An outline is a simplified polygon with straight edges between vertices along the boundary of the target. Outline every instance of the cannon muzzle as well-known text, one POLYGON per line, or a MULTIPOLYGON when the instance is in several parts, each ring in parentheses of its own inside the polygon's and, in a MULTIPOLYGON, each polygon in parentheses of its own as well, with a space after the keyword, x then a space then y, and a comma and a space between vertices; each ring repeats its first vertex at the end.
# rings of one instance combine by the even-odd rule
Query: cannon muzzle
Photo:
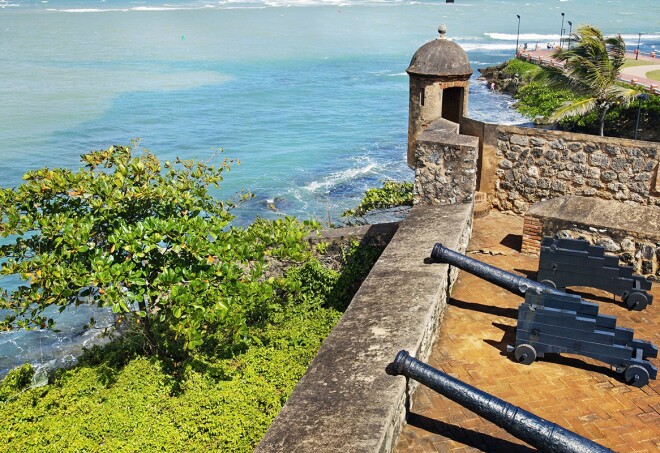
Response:
POLYGON ((407 351, 402 350, 397 355, 393 363, 388 366, 387 371, 389 375, 402 375, 415 380, 499 426, 511 434, 544 452, 569 453, 599 453, 612 451, 596 443, 533 414, 482 391, 444 373, 410 356, 407 351))
POLYGON ((445 247, 440 243, 436 243, 432 250, 431 257, 433 261, 441 263, 447 263, 481 278, 500 287, 508 290, 513 293, 524 297, 529 290, 538 293, 544 292, 563 295, 564 293, 551 287, 535 281, 503 270, 471 258, 445 247))

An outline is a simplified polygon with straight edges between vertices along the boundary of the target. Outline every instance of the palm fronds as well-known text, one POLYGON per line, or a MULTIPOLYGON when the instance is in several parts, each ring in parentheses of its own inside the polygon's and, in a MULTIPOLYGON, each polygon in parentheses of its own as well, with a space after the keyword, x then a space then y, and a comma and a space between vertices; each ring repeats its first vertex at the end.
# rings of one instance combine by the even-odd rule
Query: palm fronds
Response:
POLYGON ((605 116, 608 110, 615 104, 629 104, 640 93, 636 90, 620 86, 617 81, 620 75, 620 70, 625 60, 625 43, 620 34, 606 39, 598 28, 589 25, 585 25, 578 28, 576 32, 572 34, 570 40, 574 45, 569 49, 560 49, 553 54, 554 59, 563 63, 562 67, 546 67, 546 71, 542 77, 542 81, 551 86, 568 88, 585 98, 563 105, 552 114, 550 118, 555 121, 569 116, 583 115, 595 109, 599 110, 600 131, 603 136, 605 116))

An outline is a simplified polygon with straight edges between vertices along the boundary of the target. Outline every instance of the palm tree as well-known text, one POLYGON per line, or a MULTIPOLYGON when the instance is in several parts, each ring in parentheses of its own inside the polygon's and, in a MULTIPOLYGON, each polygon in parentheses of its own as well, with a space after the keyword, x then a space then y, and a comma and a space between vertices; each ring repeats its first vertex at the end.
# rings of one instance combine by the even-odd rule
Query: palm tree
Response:
POLYGON ((629 105, 635 98, 639 91, 616 84, 620 74, 620 69, 625 60, 625 43, 620 34, 606 39, 598 28, 588 25, 582 25, 571 36, 571 42, 576 44, 569 49, 560 49, 553 54, 553 58, 564 63, 563 67, 554 67, 548 68, 550 73, 549 82, 555 85, 566 86, 582 97, 577 100, 569 101, 559 108, 550 116, 551 120, 556 121, 566 117, 582 115, 594 110, 598 111, 600 135, 604 135, 605 116, 611 107, 616 104, 629 105))

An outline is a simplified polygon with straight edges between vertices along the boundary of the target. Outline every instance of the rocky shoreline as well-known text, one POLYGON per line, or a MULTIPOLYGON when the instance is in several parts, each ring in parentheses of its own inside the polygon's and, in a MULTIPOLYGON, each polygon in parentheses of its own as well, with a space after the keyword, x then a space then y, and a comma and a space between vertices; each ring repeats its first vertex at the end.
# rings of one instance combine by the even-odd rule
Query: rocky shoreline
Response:
POLYGON ((477 69, 481 75, 478 79, 485 80, 489 87, 490 87, 496 91, 503 92, 512 96, 516 95, 521 87, 525 85, 521 77, 516 75, 512 76, 504 72, 503 69, 508 65, 508 61, 494 66, 477 69))

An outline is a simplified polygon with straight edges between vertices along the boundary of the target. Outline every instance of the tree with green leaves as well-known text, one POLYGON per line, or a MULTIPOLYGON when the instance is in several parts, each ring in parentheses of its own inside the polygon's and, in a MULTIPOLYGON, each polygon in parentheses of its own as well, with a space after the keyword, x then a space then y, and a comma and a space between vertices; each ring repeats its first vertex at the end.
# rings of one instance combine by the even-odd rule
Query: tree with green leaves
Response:
POLYGON ((563 63, 563 67, 548 67, 548 80, 551 85, 568 87, 578 95, 579 99, 568 101, 554 111, 550 118, 553 122, 568 117, 583 115, 595 109, 598 113, 598 120, 600 135, 604 136, 604 128, 605 118, 609 110, 616 104, 627 105, 639 94, 638 90, 623 86, 616 81, 620 75, 620 70, 625 60, 625 43, 620 34, 606 39, 598 28, 589 25, 585 25, 578 28, 576 33, 572 34, 570 40, 572 47, 558 50, 553 54, 553 58, 563 63))
POLYGON ((270 222, 260 219, 245 229, 232 227, 231 203, 217 200, 209 191, 219 185, 232 162, 226 159, 218 166, 192 161, 160 162, 154 154, 131 147, 117 146, 80 156, 85 167, 78 170, 48 168, 27 172, 20 187, 0 189, 0 236, 5 238, 0 248, 0 276, 17 275, 23 282, 12 290, 4 289, 0 295, 0 308, 8 314, 0 322, 0 329, 33 328, 54 328, 54 322, 43 313, 48 307, 65 308, 88 304, 111 309, 119 319, 133 323, 144 335, 145 352, 168 355, 174 350, 195 350, 212 334, 237 343, 246 340, 249 324, 258 322, 287 284, 281 273, 268 271, 270 262, 299 262, 309 255, 309 247, 303 239, 314 227, 288 218, 270 222))

